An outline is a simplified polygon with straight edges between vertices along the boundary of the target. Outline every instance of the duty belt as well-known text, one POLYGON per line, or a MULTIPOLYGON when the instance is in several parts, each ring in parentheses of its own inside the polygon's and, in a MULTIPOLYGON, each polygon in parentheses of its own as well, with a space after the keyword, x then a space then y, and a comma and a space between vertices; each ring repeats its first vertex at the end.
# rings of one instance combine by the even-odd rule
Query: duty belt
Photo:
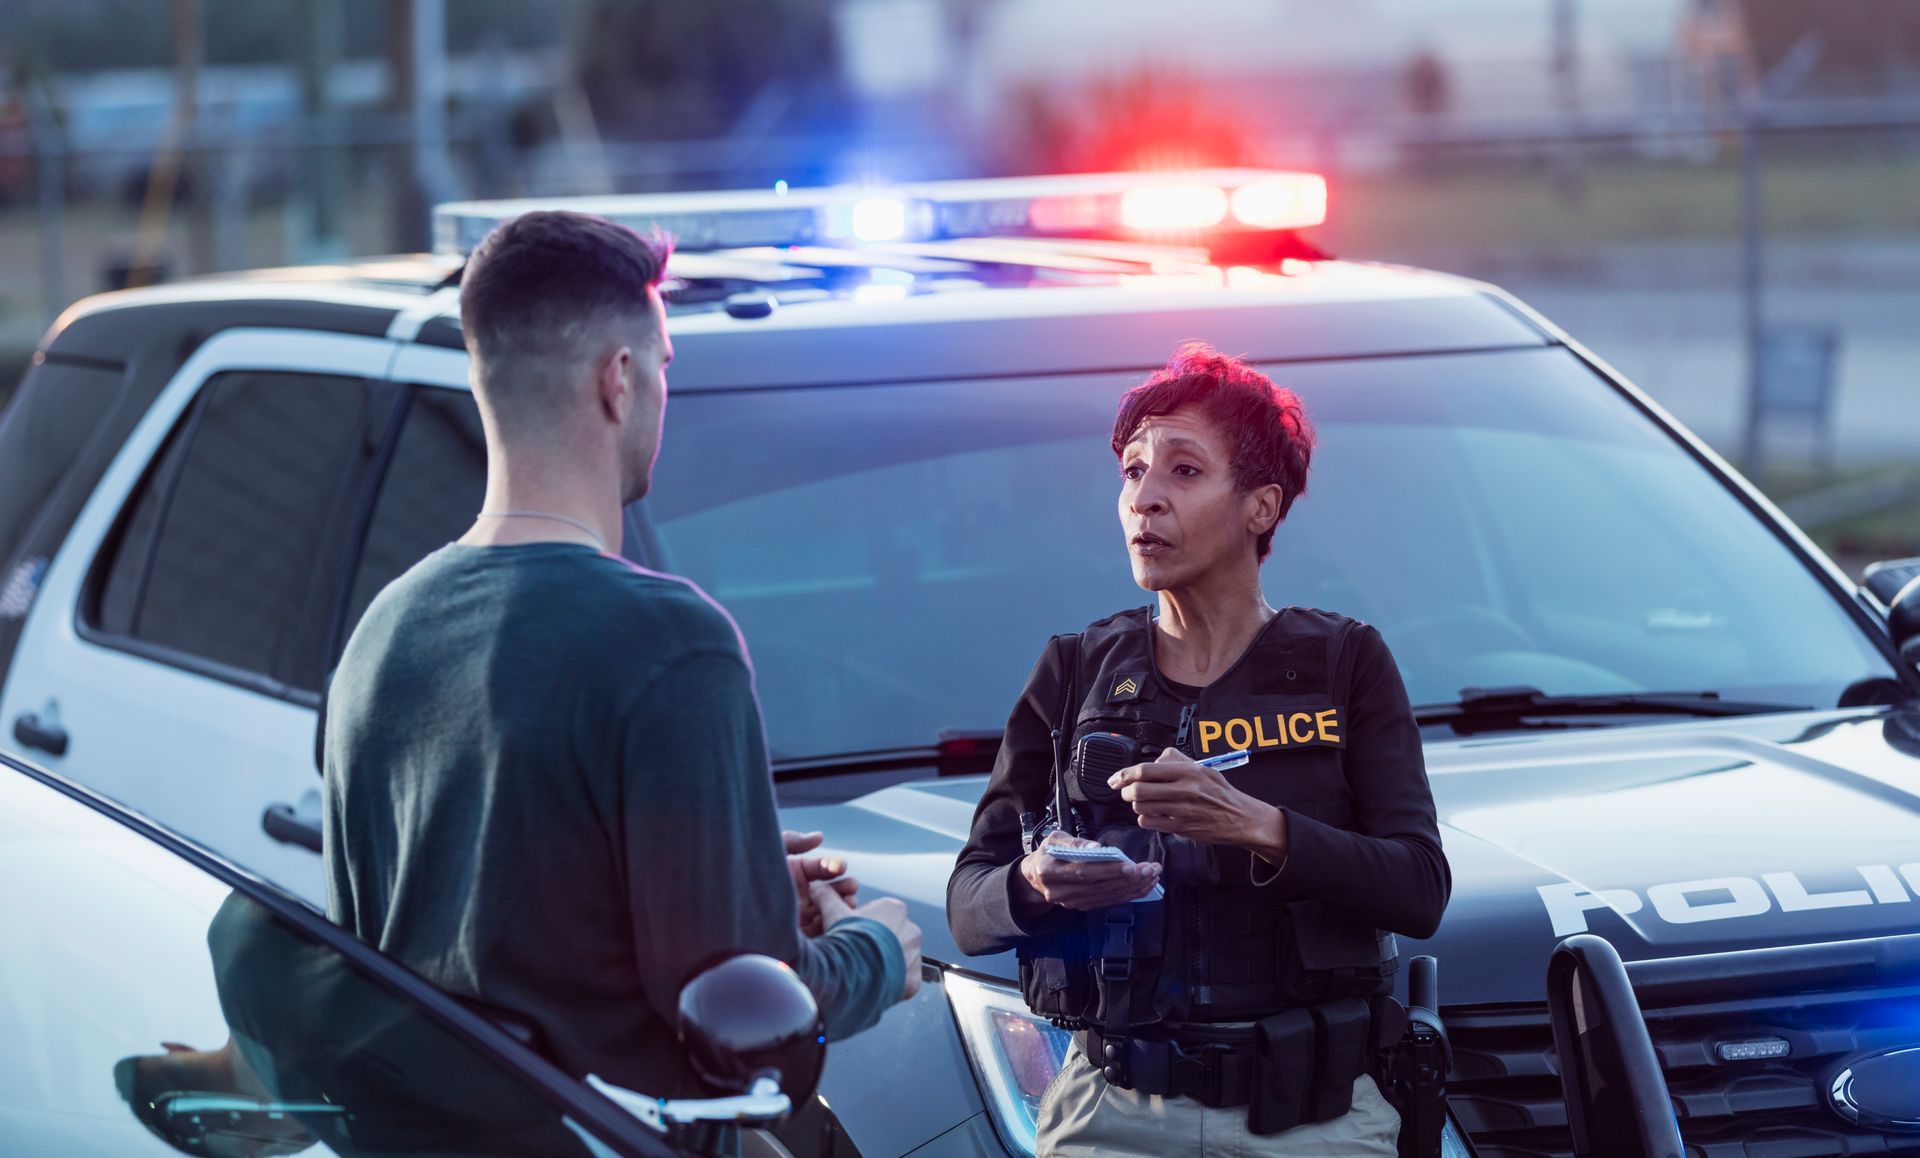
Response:
POLYGON ((1140 1028, 1125 1035, 1103 1033, 1099 1027, 1088 1028, 1080 1041, 1087 1057, 1111 1084, 1152 1095, 1189 1097, 1210 1107, 1248 1106, 1250 1132, 1260 1135, 1276 1133, 1304 1123, 1330 1120, 1349 1111, 1354 1081, 1371 1068, 1377 1049, 1369 1000, 1347 998, 1281 1011, 1246 1027, 1193 1026, 1140 1028))
POLYGON ((1146 1094, 1189 1097, 1214 1108, 1247 1105, 1257 1078, 1260 1050, 1252 1028, 1241 1031, 1242 1040, 1208 1040, 1144 1039, 1140 1037, 1106 1038, 1096 1029, 1085 1030, 1083 1047, 1091 1064, 1102 1070, 1107 1082, 1146 1094))

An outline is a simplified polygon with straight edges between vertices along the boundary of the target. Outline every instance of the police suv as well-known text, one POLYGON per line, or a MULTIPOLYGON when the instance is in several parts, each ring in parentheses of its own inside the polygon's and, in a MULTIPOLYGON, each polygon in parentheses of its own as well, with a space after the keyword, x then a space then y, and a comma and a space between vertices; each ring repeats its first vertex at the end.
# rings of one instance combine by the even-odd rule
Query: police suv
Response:
MULTIPOLYGON (((1379 626, 1415 702, 1455 885, 1443 928, 1401 952, 1437 955, 1452 1046, 1450 1152, 1513 1157, 1570 1151, 1544 992, 1548 953, 1569 933, 1603 935, 1631 961, 1902 932, 1920 927, 1920 586, 1911 560, 1852 583, 1762 496, 1643 394, 1540 316, 1495 287, 1433 272, 1329 259, 1303 233, 1325 219, 1326 183, 1311 174, 1237 170, 564 201, 678 239, 667 288, 676 359, 667 436, 650 497, 626 511, 624 556, 695 580, 735 615, 749 644, 788 827, 824 830, 866 886, 909 901, 938 976, 874 1030, 833 1047, 823 1087, 835 1143, 869 1155, 1031 1152, 1034 1106, 1063 1058, 1067 1036, 1023 1008, 1011 957, 962 958, 947 938, 943 891, 1010 707, 1048 637, 1145 601, 1125 562, 1108 437, 1117 396, 1190 338, 1245 356, 1303 397, 1321 434, 1310 483, 1263 569, 1270 603, 1328 607, 1379 626)), ((315 718, 327 672, 375 591, 468 525, 481 500, 485 457, 455 307, 461 253, 525 203, 462 203, 437 211, 438 255, 249 274, 88 299, 49 332, 0 430, 0 727, 24 755, 319 900, 315 718)), ((1835 1068, 1864 1055, 1920 1084, 1920 976, 1901 984, 1849 979, 1642 1002, 1690 1152, 1706 1155, 1920 1152, 1920 1136, 1848 1111, 1833 1092, 1835 1068)))

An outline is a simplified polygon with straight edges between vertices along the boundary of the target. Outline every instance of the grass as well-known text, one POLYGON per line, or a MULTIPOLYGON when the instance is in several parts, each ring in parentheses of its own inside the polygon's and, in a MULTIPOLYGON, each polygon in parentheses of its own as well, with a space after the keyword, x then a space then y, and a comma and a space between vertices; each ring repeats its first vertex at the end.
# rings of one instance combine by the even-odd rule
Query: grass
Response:
MULTIPOLYGON (((1438 246, 1482 250, 1577 247, 1635 240, 1732 240, 1740 230, 1740 173, 1736 154, 1708 164, 1623 159, 1585 167, 1585 196, 1574 202, 1561 198, 1546 167, 1509 164, 1381 175, 1351 175, 1332 179, 1330 221, 1320 234, 1333 251, 1389 255, 1426 252, 1438 246)), ((1793 155, 1768 158, 1764 172, 1765 225, 1770 234, 1798 236, 1920 234, 1920 148, 1904 154, 1793 155)))
POLYGON ((1889 463, 1851 467, 1829 477, 1809 470, 1778 470, 1769 472, 1762 490, 1789 510, 1819 496, 1839 493, 1884 494, 1884 501, 1859 509, 1841 511, 1820 521, 1799 520, 1802 527, 1844 570, 1857 578, 1866 565, 1875 561, 1920 556, 1920 463, 1889 463))

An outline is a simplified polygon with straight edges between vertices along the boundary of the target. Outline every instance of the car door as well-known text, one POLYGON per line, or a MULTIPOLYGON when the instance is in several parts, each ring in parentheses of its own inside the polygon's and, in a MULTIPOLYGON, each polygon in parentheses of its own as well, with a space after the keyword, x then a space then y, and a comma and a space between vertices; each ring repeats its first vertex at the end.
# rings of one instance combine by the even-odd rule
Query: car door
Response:
POLYGON ((0 964, 0 1152, 25 1155, 501 1154, 666 1155, 675 1151, 635 1119, 437 990, 282 895, 91 805, 82 794, 0 758, 0 964))
POLYGON ((316 819, 320 802, 313 760, 314 722, 350 546, 364 515, 363 496, 398 412, 397 389, 384 379, 394 343, 377 339, 295 330, 233 330, 213 337, 185 363, 123 445, 50 565, 20 641, 0 712, 13 741, 39 761, 317 901, 322 895, 320 867, 314 852, 275 840, 262 829, 264 805, 282 801, 316 819))

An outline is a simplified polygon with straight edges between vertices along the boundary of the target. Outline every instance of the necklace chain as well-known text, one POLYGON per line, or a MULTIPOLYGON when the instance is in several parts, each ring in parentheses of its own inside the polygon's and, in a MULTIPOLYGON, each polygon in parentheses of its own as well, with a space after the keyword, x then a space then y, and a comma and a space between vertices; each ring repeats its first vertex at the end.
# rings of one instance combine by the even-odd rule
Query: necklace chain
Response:
POLYGON ((542 519, 569 525, 590 536, 598 549, 604 553, 607 549, 605 541, 601 534, 586 522, 565 515, 549 512, 533 510, 519 510, 495 511, 481 510, 475 518, 516 519, 542 519))

